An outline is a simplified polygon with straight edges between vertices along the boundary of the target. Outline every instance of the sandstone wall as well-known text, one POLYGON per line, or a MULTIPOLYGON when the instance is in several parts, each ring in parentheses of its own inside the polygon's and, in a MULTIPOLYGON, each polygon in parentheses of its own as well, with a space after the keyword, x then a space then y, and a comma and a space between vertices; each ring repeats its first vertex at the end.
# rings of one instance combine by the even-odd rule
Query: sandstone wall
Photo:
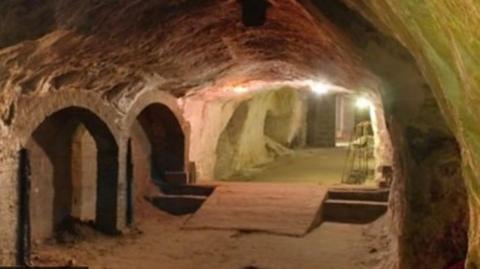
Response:
POLYGON ((190 123, 192 128, 190 160, 196 163, 199 180, 217 180, 227 178, 236 173, 273 160, 277 156, 288 152, 287 148, 293 145, 301 145, 304 138, 305 118, 306 109, 305 102, 305 94, 302 90, 287 88, 269 90, 238 97, 210 100, 203 100, 199 98, 185 99, 185 117, 190 123))
POLYGON ((480 24, 480 3, 476 1, 463 1, 445 0, 420 2, 411 0, 403 1, 386 0, 375 3, 367 1, 345 1, 385 32, 393 34, 412 53, 419 67, 429 84, 449 127, 462 149, 461 154, 463 174, 468 191, 469 205, 469 250, 467 268, 477 268, 480 264, 480 224, 478 210, 480 206, 479 200, 480 154, 480 128, 478 124, 480 112, 478 101, 480 97, 479 85, 480 81, 478 62, 480 51, 477 40, 480 39, 478 28, 480 24))
MULTIPOLYGON (((29 1, 5 0, 0 3, 0 138, 3 146, 0 155, 2 201, 0 208, 5 225, 0 227, 0 258, 12 264, 18 211, 17 152, 30 138, 30 134, 48 115, 68 106, 82 106, 100 117, 111 132, 118 149, 103 165, 116 168, 108 174, 118 179, 114 184, 118 193, 108 201, 116 203, 116 226, 121 227, 124 221, 125 189, 125 147, 130 127, 145 104, 168 91, 177 97, 184 97, 185 116, 192 124, 192 135, 199 145, 192 145, 191 158, 198 163, 199 176, 213 180, 217 154, 228 154, 228 161, 220 171, 235 170, 268 160, 271 156, 268 147, 280 150, 279 145, 301 140, 300 122, 271 111, 269 122, 295 122, 277 133, 272 126, 264 125, 264 117, 269 117, 268 110, 259 106, 271 102, 264 96, 231 99, 227 96, 193 97, 208 92, 221 92, 252 81, 287 82, 327 78, 333 84, 363 92, 371 90, 381 94, 388 128, 394 139, 396 175, 391 204, 393 250, 388 268, 403 268, 433 265, 434 256, 421 256, 422 251, 445 242, 423 230, 411 220, 437 229, 447 239, 453 230, 446 223, 458 220, 452 214, 437 223, 427 211, 448 205, 434 202, 439 193, 452 198, 446 189, 431 189, 431 185, 450 186, 448 179, 459 183, 460 178, 455 169, 461 154, 461 164, 469 201, 469 268, 480 265, 479 201, 480 153, 479 105, 478 45, 479 5, 477 1, 457 0, 419 1, 411 0, 343 1, 370 20, 376 27, 367 27, 350 13, 330 13, 340 1, 315 1, 324 13, 308 13, 298 1, 275 1, 267 11, 266 21, 262 28, 247 28, 241 22, 241 9, 236 1, 175 1, 133 0, 107 1, 29 1), (235 146, 226 131, 232 116, 243 103, 248 103, 240 124, 232 124, 234 129, 241 127, 242 131, 234 134, 243 142, 235 146), (426 200, 433 204, 419 211, 415 207, 426 200), (418 238, 420 243, 412 248, 409 242, 410 238, 418 238), (407 50, 384 34, 389 33, 403 44, 407 50), (448 155, 448 165, 435 157, 448 155), (255 148, 245 143, 256 136, 255 148), (137 96, 146 92, 156 92, 143 99, 137 96), (410 195, 418 190, 432 195, 410 195), (426 166, 440 171, 427 174, 426 166), (254 124, 263 127, 263 131, 253 128, 254 124), (461 150, 455 150, 455 143, 459 144, 461 150)), ((463 208, 460 199, 448 204, 451 211, 463 208)), ((438 251, 437 257, 448 257, 449 247, 438 251)), ((453 245, 457 241, 449 240, 447 246, 453 245)))
MULTIPOLYGON (((452 115, 446 112, 444 105, 445 99, 438 95, 437 83, 432 81, 425 69, 426 62, 418 57, 418 47, 405 47, 387 34, 387 26, 400 26, 390 20, 396 9, 408 2, 378 1, 376 5, 359 5, 360 1, 346 1, 375 23, 375 27, 360 16, 338 1, 314 1, 317 8, 325 14, 357 44, 365 64, 378 76, 379 82, 372 86, 381 95, 373 99, 377 104, 383 104, 384 111, 376 114, 386 119, 386 128, 393 141, 393 157, 394 179, 390 204, 391 213, 390 226, 391 252, 385 256, 383 268, 444 268, 465 258, 467 246, 473 242, 466 237, 468 219, 466 213, 466 194, 464 178, 459 171, 461 157, 458 148, 461 141, 455 134, 455 128, 452 124, 452 115)), ((412 3, 416 11, 426 8, 412 3)), ((392 33, 405 33, 401 26, 392 33)))

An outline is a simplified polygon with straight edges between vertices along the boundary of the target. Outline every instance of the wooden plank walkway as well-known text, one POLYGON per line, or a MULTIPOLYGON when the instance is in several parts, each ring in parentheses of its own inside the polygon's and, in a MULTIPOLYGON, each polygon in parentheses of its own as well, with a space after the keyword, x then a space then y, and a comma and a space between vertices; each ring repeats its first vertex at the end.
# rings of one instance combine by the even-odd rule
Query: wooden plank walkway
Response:
POLYGON ((321 222, 321 208, 326 196, 328 189, 315 184, 288 184, 266 183, 230 183, 219 185, 198 211, 187 220, 182 228, 189 229, 227 229, 247 231, 258 231, 295 236, 303 236, 313 227, 321 222))

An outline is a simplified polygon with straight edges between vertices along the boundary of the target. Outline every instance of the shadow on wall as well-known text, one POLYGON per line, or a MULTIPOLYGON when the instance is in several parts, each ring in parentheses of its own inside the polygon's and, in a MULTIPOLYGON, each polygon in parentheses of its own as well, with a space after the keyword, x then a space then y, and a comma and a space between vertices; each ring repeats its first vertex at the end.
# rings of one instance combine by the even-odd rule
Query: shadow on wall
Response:
POLYGON ((429 260, 429 268, 443 268, 447 265, 455 264, 465 258, 467 251, 468 239, 467 235, 468 227, 468 209, 466 188, 462 174, 462 161, 460 155, 460 150, 457 142, 454 138, 436 133, 428 133, 412 128, 407 128, 405 133, 410 158, 408 176, 411 180, 407 180, 406 193, 409 208, 405 222, 408 238, 405 246, 413 250, 406 253, 406 260, 422 269, 425 260, 429 260))

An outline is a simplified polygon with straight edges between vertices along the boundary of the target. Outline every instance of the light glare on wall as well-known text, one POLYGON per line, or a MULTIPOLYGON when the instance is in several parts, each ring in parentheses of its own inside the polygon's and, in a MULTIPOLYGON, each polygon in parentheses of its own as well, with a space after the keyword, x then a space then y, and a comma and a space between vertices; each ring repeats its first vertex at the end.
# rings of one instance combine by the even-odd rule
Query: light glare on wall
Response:
POLYGON ((359 97, 356 102, 356 107, 360 109, 367 109, 371 108, 372 104, 371 101, 364 97, 359 97))
POLYGON ((234 86, 233 91, 238 94, 244 93, 248 91, 245 87, 239 86, 235 87, 234 86))
POLYGON ((311 90, 318 95, 323 95, 329 92, 330 85, 320 82, 313 82, 311 86, 311 90))

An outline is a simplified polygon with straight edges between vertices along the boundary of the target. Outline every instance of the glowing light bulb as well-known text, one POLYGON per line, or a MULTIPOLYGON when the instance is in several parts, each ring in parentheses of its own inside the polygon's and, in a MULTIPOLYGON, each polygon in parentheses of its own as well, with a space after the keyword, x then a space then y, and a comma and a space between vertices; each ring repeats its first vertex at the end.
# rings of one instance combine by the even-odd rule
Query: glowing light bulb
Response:
POLYGON ((357 99, 356 103, 356 107, 360 109, 370 109, 372 105, 371 101, 364 97, 361 97, 357 99))
POLYGON ((244 93, 248 91, 245 87, 239 86, 238 86, 234 88, 233 91, 238 94, 240 94, 244 93))
POLYGON ((311 90, 315 93, 319 95, 321 95, 325 94, 329 92, 330 85, 324 83, 318 82, 313 82, 311 86, 311 90))

